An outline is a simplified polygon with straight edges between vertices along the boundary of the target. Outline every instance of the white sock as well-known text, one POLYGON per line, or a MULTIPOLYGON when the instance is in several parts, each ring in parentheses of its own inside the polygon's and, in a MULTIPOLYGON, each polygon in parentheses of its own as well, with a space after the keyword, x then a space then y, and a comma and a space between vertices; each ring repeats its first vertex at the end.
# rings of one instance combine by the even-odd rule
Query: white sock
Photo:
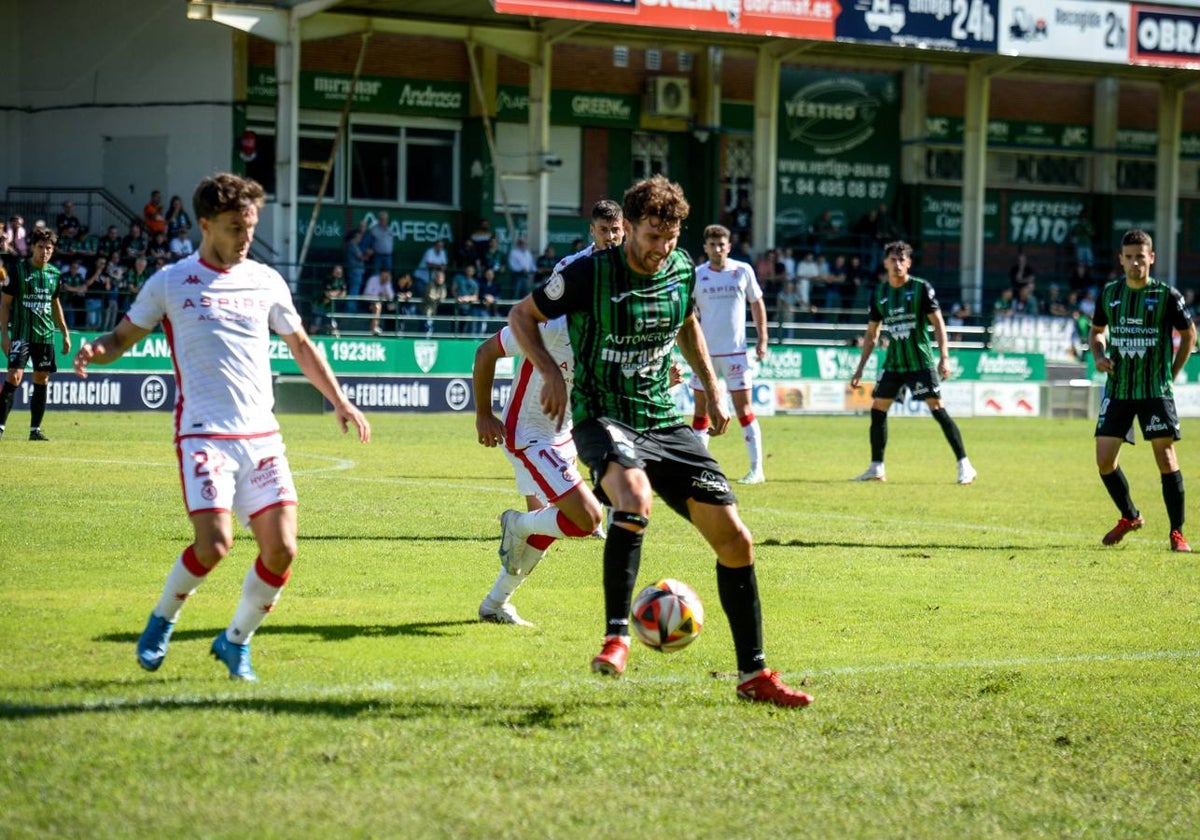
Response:
POLYGON ((502 568, 486 598, 486 600, 497 606, 505 604, 522 584, 528 576, 521 574, 514 575, 502 568))
POLYGON ((706 450, 709 449, 709 432, 707 428, 701 429, 697 429, 693 427, 692 431, 698 440, 699 440, 706 450))
POLYGON ((757 418, 743 428, 743 436, 748 452, 751 472, 756 473, 762 471, 762 438, 759 424, 757 418))
POLYGON ((153 609, 153 614, 166 619, 172 623, 176 621, 186 600, 199 586, 205 580, 205 574, 195 574, 202 570, 195 560, 192 548, 190 545, 176 560, 167 578, 159 601, 153 609))
POLYGON ((565 534, 558 522, 559 509, 552 504, 537 510, 524 513, 519 516, 516 524, 519 534, 526 537, 533 535, 542 535, 557 538, 564 538, 565 534))
POLYGON ((237 607, 232 621, 226 632, 227 639, 236 644, 246 644, 274 607, 290 574, 290 569, 281 576, 268 571, 259 557, 244 579, 241 599, 237 607))

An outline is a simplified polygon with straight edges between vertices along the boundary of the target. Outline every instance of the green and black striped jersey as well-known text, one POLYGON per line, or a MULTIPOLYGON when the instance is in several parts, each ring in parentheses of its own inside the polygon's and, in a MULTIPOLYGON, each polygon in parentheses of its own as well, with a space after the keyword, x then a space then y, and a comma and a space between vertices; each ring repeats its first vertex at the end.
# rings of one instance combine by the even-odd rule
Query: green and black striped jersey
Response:
POLYGON ((23 341, 33 344, 54 343, 54 326, 52 302, 61 296, 61 281, 59 269, 51 264, 35 269, 27 259, 17 264, 3 292, 13 298, 10 310, 9 336, 11 341, 23 341))
POLYGON ((655 275, 636 274, 628 265, 623 248, 616 247, 574 261, 533 291, 532 297, 539 310, 549 318, 566 315, 575 362, 571 399, 574 423, 588 418, 609 417, 639 431, 676 425, 683 422, 668 388, 671 351, 682 323, 692 310, 696 268, 687 253, 676 248, 655 275))
POLYGON ((1108 328, 1108 355, 1113 363, 1113 369, 1108 375, 1105 396, 1111 399, 1140 399, 1173 397, 1171 369, 1174 353, 1173 330, 1187 331, 1191 320, 1191 312, 1178 290, 1152 278, 1140 289, 1131 288, 1122 277, 1105 285, 1097 302, 1092 322, 1093 328, 1108 328))
POLYGON ((876 288, 870 302, 869 319, 872 323, 881 321, 891 338, 886 353, 883 370, 901 373, 920 371, 936 367, 936 355, 930 338, 928 316, 940 308, 932 285, 923 279, 910 276, 901 287, 893 287, 889 281, 882 281, 876 288))

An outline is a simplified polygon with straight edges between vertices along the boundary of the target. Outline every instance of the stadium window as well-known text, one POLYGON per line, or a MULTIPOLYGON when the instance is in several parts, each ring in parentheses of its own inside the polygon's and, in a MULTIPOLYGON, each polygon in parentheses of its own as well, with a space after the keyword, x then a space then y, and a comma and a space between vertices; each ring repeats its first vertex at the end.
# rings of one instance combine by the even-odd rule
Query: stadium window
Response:
POLYGON ((632 138, 632 165, 633 179, 637 181, 659 174, 668 175, 669 138, 665 135, 642 132, 634 132, 632 138))
MULTIPOLYGON (((498 207, 505 202, 513 210, 524 211, 528 209, 531 183, 528 127, 523 123, 510 123, 500 122, 495 125, 496 156, 492 174, 498 207)), ((559 214, 578 214, 582 207, 582 129, 577 126, 552 125, 550 129, 549 150, 558 166, 546 167, 549 184, 548 206, 550 211, 559 214)))
POLYGON ((1118 158, 1117 163, 1117 188, 1122 191, 1152 192, 1156 189, 1157 167, 1155 160, 1123 158, 1118 158))
POLYGON ((356 124, 350 141, 350 200, 367 200, 431 206, 454 206, 459 186, 456 167, 452 164, 457 155, 458 132, 450 129, 356 124))
POLYGON ((933 147, 926 150, 926 179, 932 181, 940 181, 958 183, 962 181, 963 175, 963 152, 959 149, 933 147))

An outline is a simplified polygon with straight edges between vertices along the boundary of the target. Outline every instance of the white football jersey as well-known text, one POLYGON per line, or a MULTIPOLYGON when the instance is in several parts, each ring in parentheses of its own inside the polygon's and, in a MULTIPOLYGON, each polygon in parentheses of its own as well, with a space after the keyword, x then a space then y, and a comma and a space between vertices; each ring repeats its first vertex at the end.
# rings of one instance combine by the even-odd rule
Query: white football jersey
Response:
MULTIPOLYGON (((524 449, 534 443, 561 443, 571 438, 571 410, 568 404, 562 429, 555 429, 555 421, 542 411, 540 400, 544 378, 527 359, 522 359, 512 383, 510 395, 501 415, 506 430, 505 445, 510 450, 524 449)), ((566 317, 562 316, 541 324, 542 337, 548 351, 562 371, 569 395, 573 378, 573 354, 569 341, 566 317)), ((499 332, 498 339, 506 356, 518 356, 523 352, 507 324, 499 332)))
POLYGON ((249 259, 223 272, 206 264, 196 254, 164 267, 148 280, 125 316, 135 325, 148 330, 161 323, 172 351, 177 390, 175 413, 177 438, 196 436, 246 437, 277 432, 279 427, 273 412, 274 399, 270 360, 270 331, 286 336, 301 328, 302 322, 284 278, 272 268, 249 259))
POLYGON ((752 267, 747 263, 727 258, 724 271, 716 271, 707 261, 697 267, 694 297, 697 312, 710 356, 739 353, 747 351, 746 328, 746 305, 764 297, 752 267))

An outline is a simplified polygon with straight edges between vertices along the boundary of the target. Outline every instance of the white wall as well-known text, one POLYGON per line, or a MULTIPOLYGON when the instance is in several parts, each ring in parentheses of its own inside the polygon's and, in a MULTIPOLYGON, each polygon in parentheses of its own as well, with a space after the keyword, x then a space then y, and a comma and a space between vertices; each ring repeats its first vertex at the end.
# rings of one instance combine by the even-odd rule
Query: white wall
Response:
POLYGON ((183 196, 188 207, 195 184, 204 174, 229 167, 234 143, 232 121, 234 31, 216 23, 187 21, 185 0, 52 0, 0 0, 0 71, 6 71, 0 104, 36 109, 33 113, 0 112, 0 135, 6 148, 0 153, 0 186, 88 187, 105 185, 105 145, 126 138, 162 137, 166 154, 158 161, 146 160, 147 172, 131 172, 115 180, 126 185, 121 199, 138 211, 153 189, 183 196))

